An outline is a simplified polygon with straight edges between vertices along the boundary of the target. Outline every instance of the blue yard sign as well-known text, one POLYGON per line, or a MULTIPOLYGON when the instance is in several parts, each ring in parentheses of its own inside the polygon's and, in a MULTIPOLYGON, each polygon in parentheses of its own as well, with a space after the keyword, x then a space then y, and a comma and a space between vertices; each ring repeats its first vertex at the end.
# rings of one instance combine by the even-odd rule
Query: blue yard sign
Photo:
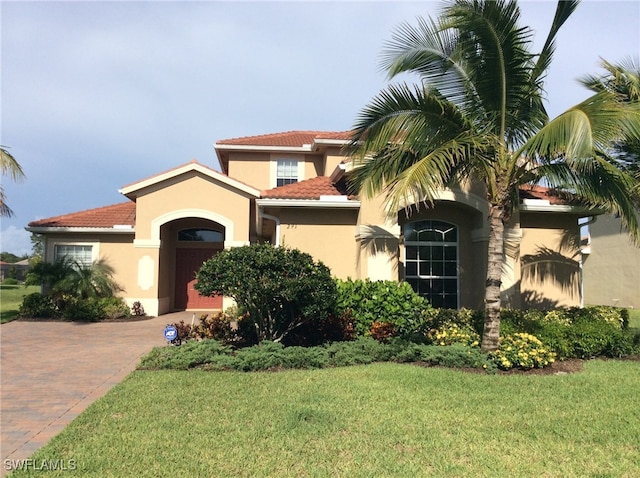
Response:
POLYGON ((178 336, 178 332, 176 327, 172 325, 169 325, 165 327, 164 331, 164 335, 166 339, 166 340, 171 341, 175 340, 178 336))

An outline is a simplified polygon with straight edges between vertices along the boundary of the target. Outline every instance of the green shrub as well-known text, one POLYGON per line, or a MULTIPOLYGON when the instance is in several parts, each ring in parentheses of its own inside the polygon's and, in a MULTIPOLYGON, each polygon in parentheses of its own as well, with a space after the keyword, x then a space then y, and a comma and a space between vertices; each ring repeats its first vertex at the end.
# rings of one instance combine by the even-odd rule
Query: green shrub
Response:
POLYGON ((620 322, 605 319, 595 319, 588 316, 583 316, 573 322, 567 333, 567 340, 571 343, 573 350, 573 356, 579 358, 590 358, 599 356, 612 357, 620 357, 630 355, 637 351, 634 345, 633 335, 626 330, 622 330, 620 322))
POLYGON ((140 368, 145 369, 173 369, 184 370, 214 361, 219 356, 225 356, 229 353, 230 349, 214 340, 205 340, 203 341, 193 341, 177 346, 156 347, 141 359, 140 368))
POLYGON ((248 320, 255 324, 259 341, 270 340, 280 340, 297 327, 324 318, 334 310, 337 296, 336 286, 329 269, 322 262, 315 262, 311 256, 298 250, 264 244, 254 244, 223 251, 204 263, 197 275, 196 289, 204 296, 221 295, 233 298, 241 309, 248 313, 248 320))
POLYGON ((524 369, 541 368, 551 364, 555 361, 555 353, 548 348, 536 337, 530 334, 522 333, 514 333, 516 334, 501 337, 499 349, 489 353, 490 358, 493 360, 497 367, 504 370, 508 370, 512 368, 520 368, 524 369))
POLYGON ((191 331, 192 336, 199 339, 214 339, 219 341, 228 343, 234 339, 235 335, 231 325, 231 318, 227 316, 224 312, 219 312, 217 313, 200 315, 199 323, 195 324, 191 331))
POLYGON ((18 315, 21 317, 30 318, 55 318, 60 316, 60 312, 53 300, 48 296, 43 295, 40 293, 37 292, 26 295, 23 299, 23 301, 19 309, 18 315))
POLYGON ((363 337, 351 342, 339 342, 313 347, 285 347, 280 343, 265 341, 262 344, 234 351, 214 340, 192 341, 180 346, 170 346, 155 348, 141 360, 140 369, 185 369, 197 367, 213 370, 257 371, 295 368, 299 369, 359 365, 385 361, 414 362, 451 367, 469 367, 493 370, 496 366, 477 348, 471 348, 459 344, 448 347, 434 346, 416 344, 396 339, 384 344, 369 337, 363 337))
POLYGON ((128 318, 132 316, 132 313, 129 307, 122 298, 115 297, 107 297, 99 300, 100 306, 102 307, 104 314, 103 318, 115 319, 128 318))
POLYGON ((455 344, 450 346, 416 345, 419 356, 418 361, 424 362, 433 366, 440 366, 452 368, 481 368, 490 372, 495 370, 496 366, 488 357, 485 353, 481 352, 480 347, 470 347, 460 344, 455 344))
POLYGON ((353 318, 356 336, 370 335, 372 326, 375 322, 391 325, 400 336, 414 333, 422 328, 422 312, 430 307, 426 300, 414 292, 407 282, 355 280, 350 279, 345 281, 336 280, 338 291, 337 308, 339 314, 350 314, 353 318))
POLYGON ((520 332, 534 335, 548 347, 556 353, 558 359, 577 358, 589 358, 598 356, 617 357, 633 354, 636 350, 632 336, 625 327, 622 310, 612 307, 589 307, 583 308, 555 309, 546 313, 534 310, 521 311, 517 310, 502 311, 501 332, 502 336, 520 332))
POLYGON ((102 301, 99 299, 94 298, 82 299, 73 298, 67 300, 64 308, 62 312, 64 318, 74 321, 82 321, 93 322, 101 320, 105 318, 105 310, 102 301))
POLYGON ((19 285, 20 283, 17 279, 9 277, 3 280, 2 283, 3 286, 14 285, 19 285))
POLYGON ((291 331, 287 336, 283 338, 282 343, 287 346, 314 346, 329 342, 348 341, 355 339, 355 330, 353 318, 350 314, 346 313, 339 315, 333 312, 326 317, 302 324, 291 331))

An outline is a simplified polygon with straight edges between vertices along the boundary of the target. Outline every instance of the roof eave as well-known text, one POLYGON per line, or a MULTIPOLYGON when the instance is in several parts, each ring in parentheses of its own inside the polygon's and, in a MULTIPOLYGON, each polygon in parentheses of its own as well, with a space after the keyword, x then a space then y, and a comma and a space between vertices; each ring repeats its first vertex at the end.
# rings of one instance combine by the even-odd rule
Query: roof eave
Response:
POLYGON ((110 234, 135 234, 135 227, 131 226, 127 227, 123 226, 105 227, 81 227, 59 226, 61 227, 53 226, 41 226, 25 227, 26 231, 34 233, 87 233, 110 234))
POLYGON ((589 215, 589 216, 605 214, 604 210, 583 206, 548 204, 520 204, 519 209, 521 212, 542 213, 565 213, 589 215))
POLYGON ((230 151, 243 151, 266 152, 311 152, 313 149, 311 144, 307 144, 300 146, 278 146, 256 145, 223 144, 216 143, 214 146, 217 151, 221 150, 230 151))
POLYGON ((219 181, 225 184, 256 198, 260 197, 260 191, 253 187, 240 182, 201 164, 196 162, 191 162, 160 174, 123 187, 118 192, 133 200, 136 196, 136 192, 167 180, 192 171, 196 171, 215 180, 219 181))
POLYGON ((265 198, 256 200, 256 204, 260 207, 295 207, 318 208, 358 209, 361 205, 361 201, 353 200, 337 199, 333 200, 327 199, 291 199, 269 198, 265 198))

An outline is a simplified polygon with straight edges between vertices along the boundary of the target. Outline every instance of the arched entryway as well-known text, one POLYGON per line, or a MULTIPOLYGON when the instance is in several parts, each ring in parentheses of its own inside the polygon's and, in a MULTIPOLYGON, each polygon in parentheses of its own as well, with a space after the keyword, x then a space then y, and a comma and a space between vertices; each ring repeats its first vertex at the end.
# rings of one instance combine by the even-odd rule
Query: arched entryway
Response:
POLYGON ((160 228, 161 243, 160 264, 160 283, 161 295, 170 297, 170 310, 221 310, 223 301, 222 296, 210 297, 201 296, 195 288, 197 272, 205 261, 211 258, 224 249, 224 242, 228 231, 226 227, 218 222, 203 217, 183 217, 166 222, 160 228))
POLYGON ((224 240, 223 233, 215 229, 200 227, 192 227, 178 230, 176 251, 174 304, 175 309, 222 309, 222 296, 208 297, 200 295, 195 288, 197 282, 195 275, 205 261, 211 258, 223 249, 222 245, 224 240))

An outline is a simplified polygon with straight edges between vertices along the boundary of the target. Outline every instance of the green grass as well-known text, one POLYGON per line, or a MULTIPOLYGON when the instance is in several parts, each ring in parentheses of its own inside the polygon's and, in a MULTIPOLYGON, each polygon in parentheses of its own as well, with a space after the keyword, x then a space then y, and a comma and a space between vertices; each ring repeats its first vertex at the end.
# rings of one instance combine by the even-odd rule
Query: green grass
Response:
POLYGON ((0 323, 9 322, 17 318, 19 306, 21 305, 24 296, 31 293, 41 291, 39 286, 7 285, 0 284, 0 323))
MULTIPOLYGON (((558 376, 490 375, 390 363, 307 371, 260 373, 186 371, 136 371, 88 409, 32 458, 36 460, 75 460, 77 470, 58 473, 86 477, 156 476, 277 477, 415 477, 640 477, 640 368, 635 361, 589 361, 582 373, 558 376)), ((40 476, 41 471, 19 471, 12 477, 40 476)))

